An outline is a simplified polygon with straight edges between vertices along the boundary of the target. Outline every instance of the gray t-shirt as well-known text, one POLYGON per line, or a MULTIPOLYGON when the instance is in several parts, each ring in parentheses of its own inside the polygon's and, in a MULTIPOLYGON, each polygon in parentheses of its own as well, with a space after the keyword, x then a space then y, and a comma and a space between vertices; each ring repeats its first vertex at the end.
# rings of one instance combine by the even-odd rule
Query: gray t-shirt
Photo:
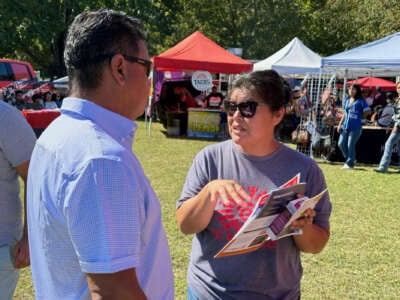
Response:
POLYGON ((384 127, 391 127, 393 119, 393 114, 394 116, 395 110, 394 105, 390 104, 387 104, 382 110, 382 112, 377 121, 378 125, 384 127))
POLYGON ((29 160, 36 140, 35 134, 30 126, 24 118, 19 110, 0 100, 0 194, 0 245, 11 244, 20 238, 22 233, 22 211, 21 202, 19 196, 19 189, 18 174, 15 167, 28 160, 29 160))
MULTIPOLYGON (((197 154, 187 176, 180 199, 177 203, 177 208, 186 200, 194 196, 210 181, 217 179, 231 179, 237 181, 252 197, 251 203, 246 207, 242 207, 235 205, 225 206, 219 201, 216 206, 214 214, 206 229, 194 236, 190 261, 188 269, 188 284, 199 299, 297 299, 300 295, 300 282, 302 274, 302 268, 300 260, 300 251, 296 246, 292 237, 281 239, 275 242, 269 241, 259 250, 249 253, 230 257, 214 258, 215 254, 228 242, 239 229, 251 212, 259 196, 285 183, 299 173, 301 182, 307 182, 306 196, 314 196, 327 187, 321 170, 312 159, 282 144, 274 153, 263 157, 255 157, 241 153, 232 141, 228 140, 205 148, 197 154)), ((317 215, 314 219, 314 223, 329 230, 329 218, 331 210, 331 204, 327 193, 319 202, 315 208, 317 215)))

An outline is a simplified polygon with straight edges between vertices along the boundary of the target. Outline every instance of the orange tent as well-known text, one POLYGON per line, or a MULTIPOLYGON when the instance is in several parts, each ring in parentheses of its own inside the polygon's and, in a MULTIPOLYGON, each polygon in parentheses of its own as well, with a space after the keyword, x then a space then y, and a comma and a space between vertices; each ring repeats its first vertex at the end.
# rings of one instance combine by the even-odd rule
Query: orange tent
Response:
POLYGON ((205 36, 201 32, 196 31, 173 47, 161 54, 154 57, 155 68, 159 71, 198 70, 208 71, 212 73, 217 73, 236 74, 251 71, 253 67, 252 63, 242 59, 229 52, 205 36))

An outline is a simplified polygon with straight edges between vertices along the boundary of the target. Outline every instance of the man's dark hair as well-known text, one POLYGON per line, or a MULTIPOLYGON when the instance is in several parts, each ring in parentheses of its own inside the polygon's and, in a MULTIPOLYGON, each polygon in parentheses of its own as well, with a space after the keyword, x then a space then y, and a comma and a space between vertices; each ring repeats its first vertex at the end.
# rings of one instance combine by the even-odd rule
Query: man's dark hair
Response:
POLYGON ((146 35, 141 26, 140 20, 132 17, 123 12, 106 9, 101 9, 94 11, 87 11, 77 15, 68 30, 65 45, 64 56, 64 60, 68 75, 70 79, 70 86, 79 86, 83 88, 95 88, 100 84, 103 67, 109 62, 113 55, 118 54, 122 54, 136 56, 139 50, 139 41, 146 41, 146 35))
POLYGON ((232 86, 231 92, 235 89, 239 88, 240 89, 244 88, 250 91, 251 95, 257 96, 270 107, 271 111, 277 111, 285 105, 289 101, 290 93, 290 86, 286 87, 283 79, 276 71, 272 70, 266 70, 262 71, 258 71, 252 72, 248 74, 243 75, 234 82, 232 86))
POLYGON ((16 90, 15 92, 15 96, 18 94, 23 94, 23 91, 21 90, 16 90))

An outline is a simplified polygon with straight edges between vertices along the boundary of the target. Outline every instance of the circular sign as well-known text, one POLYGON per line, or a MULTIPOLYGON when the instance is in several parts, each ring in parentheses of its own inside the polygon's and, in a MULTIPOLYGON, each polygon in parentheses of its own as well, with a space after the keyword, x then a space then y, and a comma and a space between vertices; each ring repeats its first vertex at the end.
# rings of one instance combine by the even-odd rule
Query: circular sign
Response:
POLYGON ((192 76, 191 81, 193 86, 196 90, 203 91, 205 91, 209 89, 213 86, 212 80, 212 76, 209 72, 205 71, 197 71, 192 74, 192 76))

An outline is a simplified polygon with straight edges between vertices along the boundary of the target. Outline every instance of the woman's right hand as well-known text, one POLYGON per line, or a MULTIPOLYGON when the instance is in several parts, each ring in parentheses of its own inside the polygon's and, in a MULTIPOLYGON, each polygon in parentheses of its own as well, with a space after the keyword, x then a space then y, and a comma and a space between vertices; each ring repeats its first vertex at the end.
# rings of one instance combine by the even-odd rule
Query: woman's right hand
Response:
POLYGON ((240 206, 245 206, 250 199, 250 197, 239 184, 232 180, 226 180, 219 179, 211 181, 205 185, 197 195, 187 200, 177 209, 176 214, 179 227, 184 234, 191 234, 200 232, 207 227, 214 213, 215 207, 220 198, 224 205, 232 205, 233 202, 240 206))
POLYGON ((215 205, 220 197, 224 205, 229 205, 233 200, 237 205, 241 206, 245 206, 247 201, 250 201, 251 197, 245 191, 242 186, 233 180, 226 180, 218 179, 210 182, 205 186, 210 198, 209 198, 211 202, 215 205))

